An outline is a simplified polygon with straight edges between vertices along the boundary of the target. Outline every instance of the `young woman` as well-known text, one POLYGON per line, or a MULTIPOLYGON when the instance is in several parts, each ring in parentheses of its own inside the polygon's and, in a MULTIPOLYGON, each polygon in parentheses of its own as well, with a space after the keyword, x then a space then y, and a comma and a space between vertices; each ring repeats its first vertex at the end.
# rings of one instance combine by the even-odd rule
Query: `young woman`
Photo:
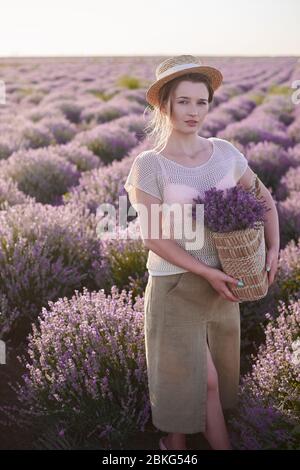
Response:
MULTIPOLYGON (((136 157, 125 184, 131 203, 138 213, 143 240, 149 251, 147 263, 149 277, 145 292, 145 343, 149 389, 153 424, 159 429, 169 433, 166 438, 160 440, 160 449, 186 449, 186 434, 203 433, 212 449, 232 449, 222 410, 234 408, 237 404, 240 372, 240 318, 239 301, 230 290, 229 285, 243 286, 242 281, 226 275, 222 270, 213 241, 204 225, 204 239, 189 245, 183 226, 183 236, 174 240, 174 228, 178 225, 176 217, 169 222, 172 232, 168 238, 163 238, 165 219, 163 210, 153 210, 155 206, 159 209, 167 204, 178 203, 182 206, 192 203, 196 195, 215 186, 223 189, 241 183, 247 190, 252 186, 255 176, 243 154, 228 141, 214 137, 206 138, 200 136, 199 132, 213 99, 214 92, 222 83, 222 73, 215 68, 202 65, 198 58, 188 55, 169 58, 160 64, 156 71, 157 79, 147 91, 146 97, 153 110, 150 135, 155 137, 155 148, 143 152, 136 157)), ((277 211, 272 196, 264 185, 259 181, 260 192, 271 209, 265 227, 267 249, 266 264, 269 268, 269 286, 273 281, 276 273, 279 248, 279 228, 277 211)))

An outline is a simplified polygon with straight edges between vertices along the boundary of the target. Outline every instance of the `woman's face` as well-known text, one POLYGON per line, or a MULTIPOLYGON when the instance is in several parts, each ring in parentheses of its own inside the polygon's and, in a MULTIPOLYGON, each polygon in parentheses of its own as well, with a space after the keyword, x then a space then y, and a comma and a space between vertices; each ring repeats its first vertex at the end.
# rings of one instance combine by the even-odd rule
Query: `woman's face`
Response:
POLYGON ((173 96, 171 96, 173 113, 172 111, 171 121, 174 129, 179 130, 185 133, 198 133, 201 126, 209 109, 209 105, 208 101, 209 93, 205 83, 183 81, 178 84, 177 88, 173 92, 173 96), (197 121, 195 125, 191 126, 185 121, 192 120, 197 121))

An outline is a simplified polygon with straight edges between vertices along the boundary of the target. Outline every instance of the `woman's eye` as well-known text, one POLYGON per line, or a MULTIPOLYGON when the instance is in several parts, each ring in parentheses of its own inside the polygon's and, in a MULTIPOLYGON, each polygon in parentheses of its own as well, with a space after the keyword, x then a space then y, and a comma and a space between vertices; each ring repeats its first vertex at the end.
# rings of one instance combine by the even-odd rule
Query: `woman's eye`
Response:
MULTIPOLYGON (((188 102, 186 100, 184 101, 179 102, 179 104, 183 104, 188 102)), ((197 103, 202 105, 206 104, 203 102, 199 102, 201 103, 197 103)))

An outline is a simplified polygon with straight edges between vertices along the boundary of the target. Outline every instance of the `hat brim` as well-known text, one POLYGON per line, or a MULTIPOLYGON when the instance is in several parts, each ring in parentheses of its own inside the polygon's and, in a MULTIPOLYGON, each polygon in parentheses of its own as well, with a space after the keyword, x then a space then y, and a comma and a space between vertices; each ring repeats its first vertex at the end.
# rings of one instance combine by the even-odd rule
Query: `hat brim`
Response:
POLYGON ((213 67, 207 66, 201 66, 197 67, 193 67, 192 69, 186 69, 179 71, 173 73, 165 77, 158 80, 151 85, 146 92, 146 98, 147 102, 153 106, 157 106, 159 104, 158 97, 158 93, 161 87, 166 83, 179 76, 180 76, 192 73, 201 73, 205 75, 210 79, 211 85, 214 91, 220 86, 223 80, 223 76, 221 72, 217 69, 213 67))

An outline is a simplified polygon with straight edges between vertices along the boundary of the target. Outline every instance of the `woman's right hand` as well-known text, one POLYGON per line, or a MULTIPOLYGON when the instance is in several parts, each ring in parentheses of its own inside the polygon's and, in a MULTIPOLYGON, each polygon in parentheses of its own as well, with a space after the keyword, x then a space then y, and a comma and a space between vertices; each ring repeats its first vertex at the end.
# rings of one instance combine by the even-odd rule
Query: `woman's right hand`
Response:
POLYGON ((231 292, 226 283, 230 283, 237 287, 239 280, 232 277, 226 274, 222 271, 216 268, 209 268, 204 275, 204 276, 214 289, 220 294, 222 298, 235 302, 241 301, 231 292))

